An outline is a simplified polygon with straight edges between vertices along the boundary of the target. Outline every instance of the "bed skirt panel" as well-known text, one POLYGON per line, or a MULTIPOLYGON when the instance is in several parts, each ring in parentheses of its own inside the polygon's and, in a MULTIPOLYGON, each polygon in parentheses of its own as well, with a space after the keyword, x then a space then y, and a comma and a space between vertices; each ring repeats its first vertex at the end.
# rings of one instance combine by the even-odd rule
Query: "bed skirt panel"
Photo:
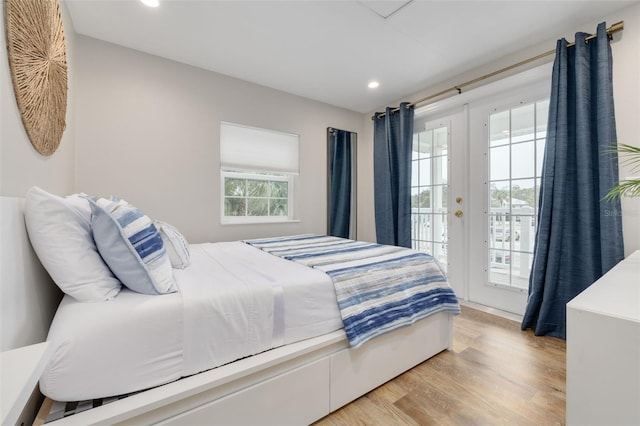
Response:
POLYGON ((399 375, 445 349, 449 348, 449 337, 451 333, 453 316, 446 314, 437 314, 420 321, 420 327, 401 327, 394 332, 379 336, 356 349, 346 350, 335 353, 331 358, 331 411, 334 411, 373 389, 399 375))

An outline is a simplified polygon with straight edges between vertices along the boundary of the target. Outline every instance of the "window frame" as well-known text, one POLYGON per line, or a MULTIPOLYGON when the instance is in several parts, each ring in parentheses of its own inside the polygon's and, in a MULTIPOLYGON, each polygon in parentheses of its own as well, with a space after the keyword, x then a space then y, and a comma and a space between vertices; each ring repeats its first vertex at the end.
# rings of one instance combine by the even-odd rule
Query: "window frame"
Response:
MULTIPOLYGON (((259 224, 274 223, 297 222, 294 219, 294 191, 295 175, 286 173, 268 172, 268 173, 252 170, 238 170, 220 169, 220 192, 221 196, 220 215, 222 225, 249 224, 259 224), (246 208, 244 216, 227 216, 225 213, 225 202, 227 198, 225 191, 225 180, 228 178, 258 180, 268 182, 276 181, 281 182, 287 182, 287 216, 273 216, 269 215, 257 216, 252 216, 246 215, 246 208)), ((252 199, 247 195, 245 195, 245 200, 252 199)), ((260 199, 266 197, 256 197, 260 199)), ((272 199, 270 196, 266 199, 272 199)))

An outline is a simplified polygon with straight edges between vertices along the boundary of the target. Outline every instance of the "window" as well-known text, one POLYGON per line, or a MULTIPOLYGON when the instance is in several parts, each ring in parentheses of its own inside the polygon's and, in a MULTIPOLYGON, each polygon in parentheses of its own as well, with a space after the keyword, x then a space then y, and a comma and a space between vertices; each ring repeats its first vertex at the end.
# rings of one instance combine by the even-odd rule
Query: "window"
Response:
POLYGON ((549 103, 548 99, 523 105, 510 109, 493 113, 489 117, 489 131, 488 150, 489 156, 489 212, 488 216, 489 272, 489 281, 494 284, 507 286, 522 290, 528 288, 528 280, 531 269, 538 211, 537 201, 539 194, 549 103))
POLYGON ((448 126, 444 125, 422 131, 414 134, 412 153, 412 178, 411 182, 412 226, 412 248, 431 254, 435 257, 446 267, 447 243, 447 209, 448 187, 448 151, 449 131, 448 126))
POLYGON ((221 220, 222 224, 279 222, 293 219, 293 192, 294 178, 298 173, 298 135, 222 122, 220 140, 221 176, 221 220))
POLYGON ((289 218, 290 193, 289 188, 291 184, 292 176, 280 174, 264 174, 229 171, 223 171, 224 199, 224 216, 228 218, 241 217, 263 219, 267 217, 274 219, 280 218, 285 219, 289 218))

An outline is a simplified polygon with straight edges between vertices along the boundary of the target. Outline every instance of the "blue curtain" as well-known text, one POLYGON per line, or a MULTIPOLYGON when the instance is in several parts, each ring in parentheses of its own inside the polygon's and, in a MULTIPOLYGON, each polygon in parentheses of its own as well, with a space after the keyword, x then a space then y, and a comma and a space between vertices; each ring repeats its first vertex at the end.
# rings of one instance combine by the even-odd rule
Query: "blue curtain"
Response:
POLYGON ((610 202, 602 200, 608 190, 618 182, 618 156, 607 153, 617 142, 616 136, 612 84, 612 54, 604 22, 598 26, 597 38, 585 41, 587 34, 581 33, 576 34, 574 47, 568 48, 566 39, 558 40, 553 73, 547 136, 539 201, 539 221, 537 229, 532 270, 529 282, 529 298, 521 329, 533 328, 535 334, 566 338, 566 303, 583 291, 624 257, 621 217, 619 200, 610 202))
POLYGON ((394 112, 392 108, 386 108, 385 115, 376 114, 374 118, 374 166, 375 218, 377 242, 383 244, 411 247, 411 164, 414 112, 414 107, 408 103, 401 103, 398 111, 394 112))
POLYGON ((330 129, 329 134, 329 228, 329 235, 345 238, 349 238, 350 234, 351 208, 351 132, 335 129, 330 129))

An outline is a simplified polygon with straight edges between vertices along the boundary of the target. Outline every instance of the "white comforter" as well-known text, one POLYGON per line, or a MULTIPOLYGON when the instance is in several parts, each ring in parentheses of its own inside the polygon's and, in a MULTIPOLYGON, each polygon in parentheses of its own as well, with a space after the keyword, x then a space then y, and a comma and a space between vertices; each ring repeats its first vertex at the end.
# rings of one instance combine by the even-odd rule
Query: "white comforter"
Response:
POLYGON ((331 279, 322 272, 276 257, 240 242, 223 243, 190 245, 192 265, 183 270, 173 270, 180 293, 157 296, 147 296, 124 290, 112 301, 97 303, 80 303, 65 295, 58 309, 48 336, 54 347, 52 359, 40 382, 41 392, 57 401, 76 401, 118 395, 156 386, 275 347, 340 329, 342 324, 331 279))
POLYGON ((212 359, 217 366, 244 356, 335 330, 342 326, 332 281, 325 273, 299 265, 293 266, 289 261, 277 258, 240 242, 204 244, 192 251, 192 266, 184 270, 177 270, 174 274, 183 296, 184 310, 184 375, 192 374, 210 368, 212 359))

